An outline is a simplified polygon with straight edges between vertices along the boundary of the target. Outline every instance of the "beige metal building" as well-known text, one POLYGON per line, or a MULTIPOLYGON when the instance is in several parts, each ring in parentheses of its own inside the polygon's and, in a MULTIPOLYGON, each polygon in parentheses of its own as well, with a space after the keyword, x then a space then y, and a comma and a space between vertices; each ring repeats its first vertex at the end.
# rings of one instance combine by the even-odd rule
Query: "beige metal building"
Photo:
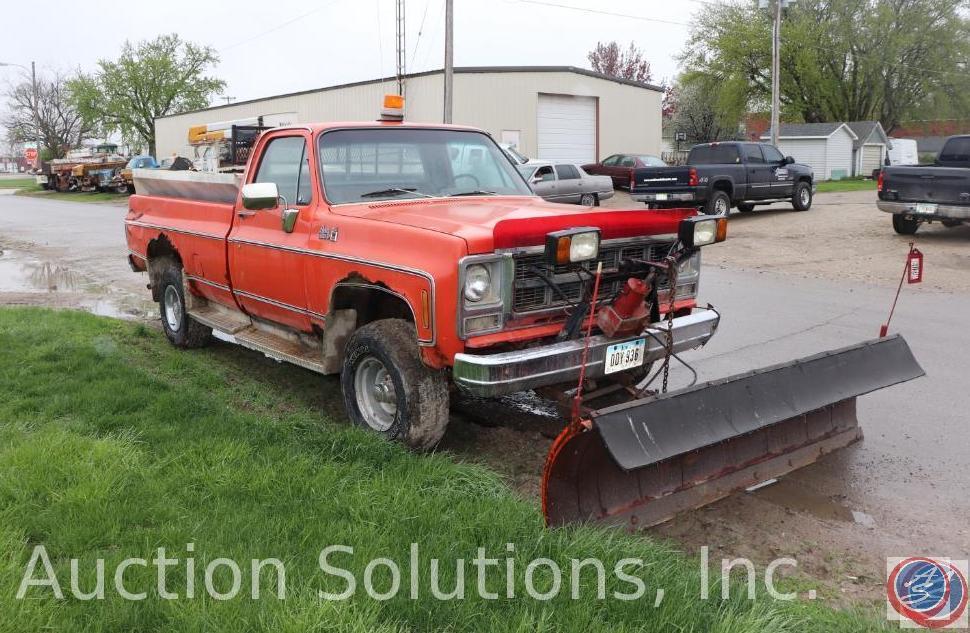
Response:
MULTIPOLYGON (((659 155, 661 148, 661 87, 614 78, 578 67, 455 67, 452 122, 484 129, 498 141, 511 144, 526 156, 583 163, 592 162, 615 153, 646 153, 659 155)), ((162 158, 175 152, 192 158, 193 153, 186 140, 189 126, 262 116, 264 125, 377 119, 384 94, 397 91, 395 78, 386 78, 242 102, 156 119, 157 153, 162 158)), ((406 119, 415 122, 441 123, 443 108, 443 72, 439 70, 408 75, 405 82, 406 119)))

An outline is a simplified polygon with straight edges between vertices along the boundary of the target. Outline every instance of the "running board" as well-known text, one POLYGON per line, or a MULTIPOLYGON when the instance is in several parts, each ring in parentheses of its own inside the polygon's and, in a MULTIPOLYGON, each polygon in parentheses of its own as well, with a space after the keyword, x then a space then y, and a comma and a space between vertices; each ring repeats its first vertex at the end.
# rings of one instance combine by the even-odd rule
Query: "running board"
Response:
POLYGON ((252 321, 248 316, 236 310, 225 308, 213 303, 205 302, 200 306, 189 310, 188 315, 193 319, 213 329, 227 334, 234 335, 242 330, 252 326, 252 321))

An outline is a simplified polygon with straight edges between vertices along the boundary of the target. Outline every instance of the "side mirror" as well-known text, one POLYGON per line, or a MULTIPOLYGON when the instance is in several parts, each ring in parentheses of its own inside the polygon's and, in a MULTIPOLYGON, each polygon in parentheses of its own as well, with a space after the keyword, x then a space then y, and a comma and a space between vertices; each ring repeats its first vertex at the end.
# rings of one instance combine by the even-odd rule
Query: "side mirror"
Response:
POLYGON ((542 177, 537 175, 538 176, 534 176, 530 179, 530 183, 534 185, 539 183, 542 182, 542 177))
POLYGON ((275 208, 279 203, 279 191, 276 183, 268 182, 263 183, 252 183, 243 185, 241 192, 243 207, 249 210, 262 210, 275 208))
POLYGON ((294 208, 285 208, 282 213, 282 230, 287 233, 292 233, 299 215, 299 210, 294 208))
POLYGON ((795 163, 795 159, 791 156, 786 156, 782 162, 786 165, 794 164, 795 163))

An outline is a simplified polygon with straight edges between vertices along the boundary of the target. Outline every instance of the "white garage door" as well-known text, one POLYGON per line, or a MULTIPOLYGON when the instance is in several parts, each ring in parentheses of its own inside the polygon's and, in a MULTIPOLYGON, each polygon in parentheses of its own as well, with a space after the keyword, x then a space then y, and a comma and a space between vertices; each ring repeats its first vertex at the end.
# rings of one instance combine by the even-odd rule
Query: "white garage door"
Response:
POLYGON ((879 169, 882 165, 883 154, 882 153, 882 145, 875 144, 863 145, 862 168, 860 175, 866 176, 870 175, 875 169, 879 169))
POLYGON ((539 94, 538 98, 537 145, 539 159, 580 163, 580 164, 594 162, 596 158, 596 97, 539 94))

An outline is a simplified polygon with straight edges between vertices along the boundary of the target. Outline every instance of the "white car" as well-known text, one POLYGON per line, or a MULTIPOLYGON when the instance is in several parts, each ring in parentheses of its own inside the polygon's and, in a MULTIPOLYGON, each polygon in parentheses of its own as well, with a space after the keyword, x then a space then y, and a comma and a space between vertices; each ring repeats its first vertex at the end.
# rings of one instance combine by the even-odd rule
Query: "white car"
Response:
POLYGON ((538 196, 553 202, 580 204, 584 206, 598 206, 600 202, 614 196, 613 180, 608 176, 596 176, 588 174, 578 164, 530 160, 528 163, 516 166, 538 196))

